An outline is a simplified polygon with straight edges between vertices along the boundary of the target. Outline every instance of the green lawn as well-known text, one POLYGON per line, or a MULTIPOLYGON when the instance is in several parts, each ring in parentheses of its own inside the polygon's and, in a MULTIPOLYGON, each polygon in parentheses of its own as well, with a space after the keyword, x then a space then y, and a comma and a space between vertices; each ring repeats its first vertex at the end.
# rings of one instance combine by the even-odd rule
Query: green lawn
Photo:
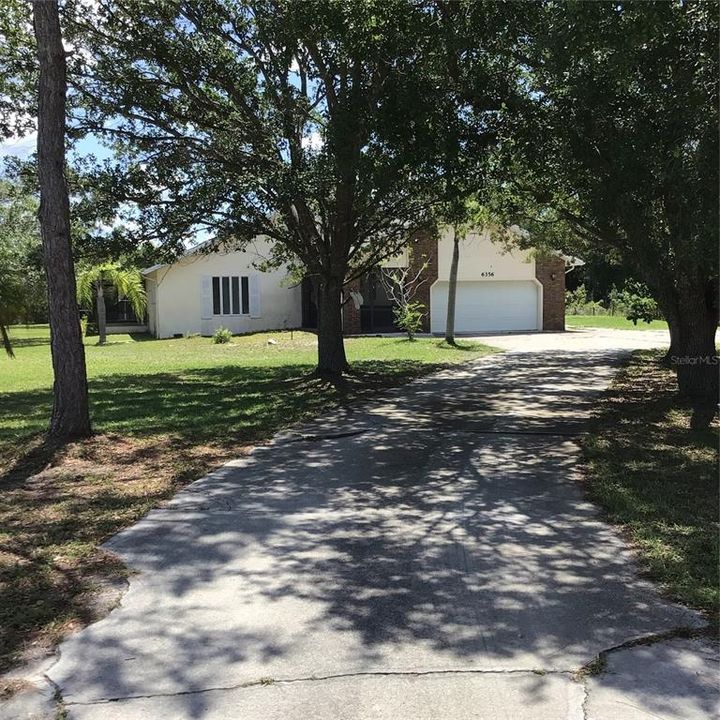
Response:
MULTIPOLYGON (((92 416, 95 429, 142 436, 163 433, 224 444, 259 439, 281 426, 323 410, 328 402, 343 395, 328 387, 317 393, 318 382, 306 380, 316 361, 316 336, 302 331, 236 336, 230 344, 214 346, 208 338, 154 340, 138 336, 109 336, 108 346, 97 346, 95 337, 85 339, 92 416)), ((0 446, 17 443, 19 437, 44 430, 50 413, 52 376, 49 353, 49 336, 45 326, 11 328, 17 357, 13 360, 0 356, 0 446)), ((349 393, 386 384, 395 384, 449 363, 461 362, 490 351, 487 346, 467 343, 464 350, 453 349, 435 339, 367 338, 346 339, 347 355, 358 375, 348 387, 349 393)))
POLYGON ((590 497, 603 508, 609 520, 623 527, 638 550, 649 577, 661 583, 673 598, 702 609, 717 618, 720 602, 718 502, 718 424, 705 431, 689 429, 690 407, 678 400, 674 373, 660 365, 658 351, 642 351, 634 354, 628 367, 619 374, 600 406, 592 430, 583 441, 588 467, 588 489, 590 497))
POLYGON ((97 545, 197 477, 289 425, 443 367, 494 351, 474 342, 454 349, 435 339, 357 338, 345 340, 354 373, 338 388, 311 376, 316 360, 316 337, 306 332, 286 332, 237 337, 228 345, 215 345, 207 338, 152 340, 144 337, 110 336, 108 346, 98 347, 95 338, 87 338, 86 349, 92 419, 96 434, 90 439, 50 448, 41 441, 51 408, 52 377, 47 327, 11 328, 17 358, 0 357, 0 650, 0 672, 15 663, 48 652, 66 633, 98 616, 97 589, 125 571, 116 559, 100 550, 97 545))
POLYGON ((591 315, 566 315, 566 327, 587 327, 604 328, 628 330, 668 330, 667 323, 663 320, 654 320, 649 323, 638 321, 637 325, 622 316, 600 315, 595 316, 591 315))

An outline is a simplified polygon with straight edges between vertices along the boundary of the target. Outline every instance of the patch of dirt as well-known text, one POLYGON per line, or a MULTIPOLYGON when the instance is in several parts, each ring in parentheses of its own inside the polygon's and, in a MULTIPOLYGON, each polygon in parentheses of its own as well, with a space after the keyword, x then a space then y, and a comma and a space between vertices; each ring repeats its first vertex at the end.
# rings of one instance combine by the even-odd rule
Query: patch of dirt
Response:
MULTIPOLYGON (((174 495, 182 487, 230 459, 248 452, 249 446, 231 448, 189 444, 169 435, 144 439, 108 433, 60 446, 45 445, 38 441, 26 446, 27 452, 14 458, 0 478, 0 663, 0 672, 46 658, 65 636, 103 617, 118 604, 126 585, 127 570, 119 558, 99 547, 104 541, 174 495)), ((0 686, 7 696, 21 688, 15 673, 0 686)))
POLYGON ((7 700, 17 693, 22 691, 31 689, 34 686, 30 682, 22 678, 0 678, 0 701, 3 701, 7 700))

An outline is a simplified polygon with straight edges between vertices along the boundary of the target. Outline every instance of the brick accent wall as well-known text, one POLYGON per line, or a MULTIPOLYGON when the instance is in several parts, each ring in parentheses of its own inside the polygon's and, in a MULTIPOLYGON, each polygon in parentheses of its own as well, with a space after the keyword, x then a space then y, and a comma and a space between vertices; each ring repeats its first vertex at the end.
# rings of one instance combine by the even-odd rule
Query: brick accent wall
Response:
POLYGON ((361 333, 361 318, 360 309, 355 307, 355 303, 350 296, 350 292, 360 292, 360 279, 355 279, 343 287, 343 300, 347 300, 343 307, 343 331, 344 335, 356 335, 361 333))
POLYGON ((554 256, 536 258, 536 277, 543 287, 543 330, 556 331, 565 330, 565 264, 562 258, 554 256))
MULTIPOLYGON (((423 233, 413 238, 408 245, 410 272, 413 277, 422 266, 427 263, 423 276, 426 280, 419 288, 414 299, 422 303, 426 309, 423 321, 423 332, 430 332, 430 288, 438 276, 438 242, 436 237, 423 233)), ((343 327, 344 335, 356 335, 362 332, 360 310, 355 308, 354 302, 350 299, 343 305, 343 327)), ((356 279, 344 286, 344 299, 348 298, 351 291, 360 292, 361 284, 360 280, 356 279)))
POLYGON ((438 277, 438 238, 428 233, 419 233, 411 242, 409 246, 409 265, 412 278, 422 266, 427 263, 423 276, 426 280, 417 290, 414 300, 421 302, 425 307, 425 314, 423 318, 423 332, 430 332, 430 291, 431 287, 438 277))

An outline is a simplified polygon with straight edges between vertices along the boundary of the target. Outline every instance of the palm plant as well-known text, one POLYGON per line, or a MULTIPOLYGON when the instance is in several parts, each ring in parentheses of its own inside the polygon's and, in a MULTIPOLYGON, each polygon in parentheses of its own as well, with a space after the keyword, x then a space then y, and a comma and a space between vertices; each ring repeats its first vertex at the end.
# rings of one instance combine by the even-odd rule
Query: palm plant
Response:
POLYGON ((79 269, 77 276, 77 295, 79 303, 92 306, 93 299, 96 303, 99 344, 105 344, 106 336, 105 284, 110 284, 115 287, 118 293, 128 300, 136 316, 140 318, 144 315, 147 303, 145 290, 140 272, 135 268, 126 269, 115 263, 105 263, 79 269))

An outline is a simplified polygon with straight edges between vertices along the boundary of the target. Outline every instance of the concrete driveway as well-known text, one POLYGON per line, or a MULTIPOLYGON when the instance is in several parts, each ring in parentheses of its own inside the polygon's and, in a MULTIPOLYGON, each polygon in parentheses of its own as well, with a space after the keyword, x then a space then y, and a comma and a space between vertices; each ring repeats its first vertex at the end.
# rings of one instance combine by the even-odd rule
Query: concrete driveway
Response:
POLYGON ((106 618, 67 640, 46 676, 62 698, 68 718, 77 720, 190 718, 254 720, 452 720, 462 718, 585 719, 710 717, 714 701, 715 648, 675 641, 612 651, 628 641, 704 624, 696 614, 663 600, 654 588, 637 577, 631 553, 613 530, 601 522, 577 485, 578 439, 598 394, 609 382, 624 351, 642 341, 653 345, 649 333, 589 332, 484 338, 510 351, 421 380, 366 405, 304 426, 205 477, 108 543, 135 571, 121 605, 106 618), (651 656, 646 666, 672 670, 672 682, 628 681, 638 649, 651 656), (574 671, 603 654, 612 672, 579 682, 574 671), (675 658, 670 665, 657 661, 660 650, 675 658), (627 670, 613 674, 612 663, 624 663, 627 670))

